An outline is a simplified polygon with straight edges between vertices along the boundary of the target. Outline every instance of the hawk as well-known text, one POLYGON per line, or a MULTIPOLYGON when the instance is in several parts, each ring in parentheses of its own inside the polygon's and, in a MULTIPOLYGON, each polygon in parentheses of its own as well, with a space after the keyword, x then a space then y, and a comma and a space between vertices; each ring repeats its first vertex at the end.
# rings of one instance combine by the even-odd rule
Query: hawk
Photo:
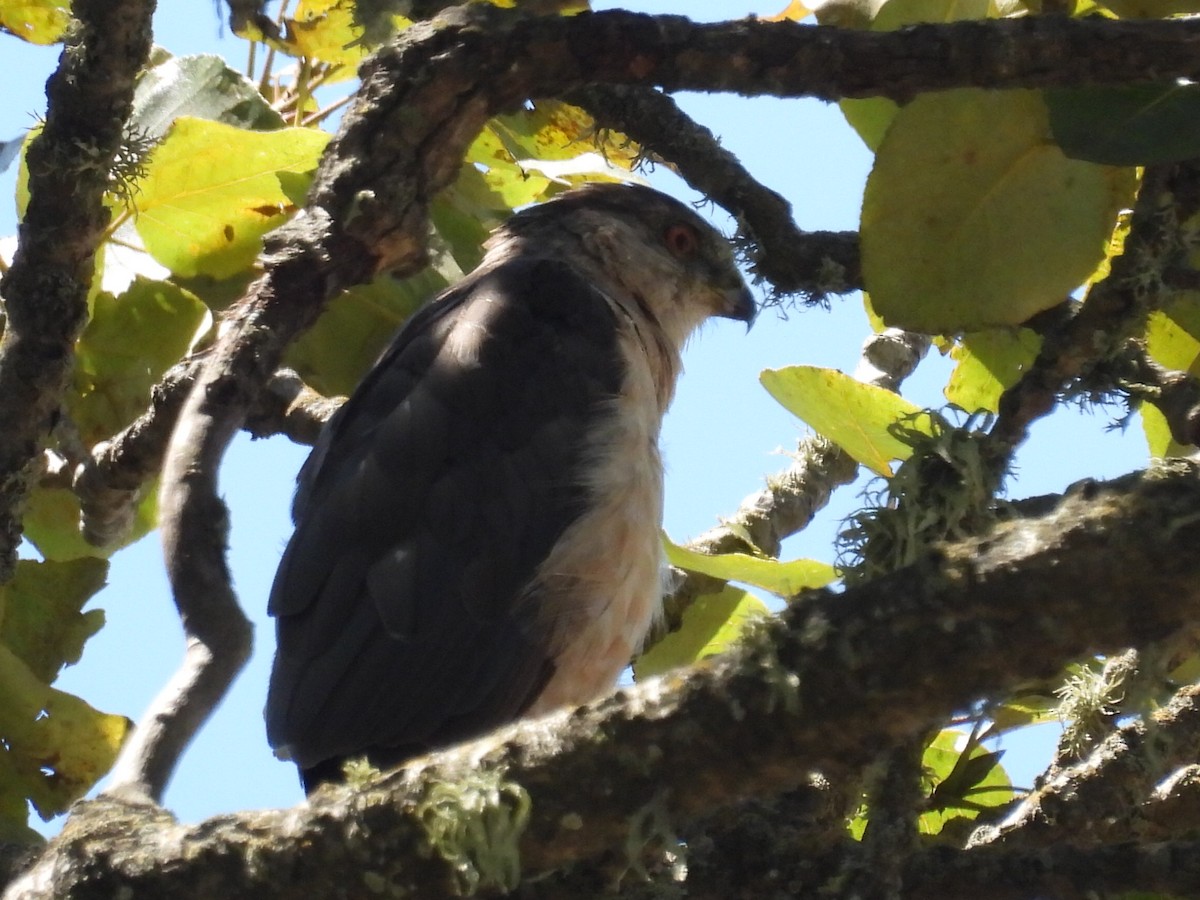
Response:
POLYGON ((640 645, 660 606, 663 473, 657 438, 681 368, 681 350, 689 335, 710 315, 751 322, 756 308, 725 239, 687 206, 648 187, 595 183, 513 215, 489 240, 480 267, 411 317, 350 399, 330 420, 300 473, 293 511, 296 528, 282 558, 269 600, 278 642, 266 710, 268 738, 278 754, 298 764, 306 790, 341 777, 344 760, 364 756, 379 768, 481 734, 518 717, 592 700, 610 690, 640 645))

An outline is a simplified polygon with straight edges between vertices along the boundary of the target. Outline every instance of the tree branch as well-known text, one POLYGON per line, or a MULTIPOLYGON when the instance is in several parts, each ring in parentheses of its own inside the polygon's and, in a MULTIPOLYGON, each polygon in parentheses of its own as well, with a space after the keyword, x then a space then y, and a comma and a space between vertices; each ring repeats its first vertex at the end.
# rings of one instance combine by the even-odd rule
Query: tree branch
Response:
POLYGON ((30 200, 19 230, 19 243, 11 266, 0 281, 8 321, 0 345, 0 420, 5 423, 0 445, 0 584, 10 579, 21 534, 20 521, 29 486, 30 464, 40 456, 42 444, 60 404, 72 366, 74 343, 85 322, 94 255, 111 215, 101 200, 112 183, 114 165, 132 103, 134 83, 151 47, 152 0, 77 0, 72 7, 77 22, 67 34, 59 66, 47 85, 48 109, 43 131, 31 143, 27 156, 30 200))
MULTIPOLYGON (((517 834, 525 878, 629 844, 631 823, 661 823, 638 833, 647 842, 671 822, 684 822, 744 798, 792 789, 814 768, 864 766, 882 748, 911 738, 957 709, 1058 670, 1063 660, 1162 639, 1200 617, 1200 558, 1192 551, 1200 535, 1200 465, 1180 462, 1100 485, 1089 482, 1069 491, 1045 517, 1004 521, 985 537, 939 548, 909 568, 839 594, 815 591, 722 660, 645 683, 590 706, 515 726, 413 763, 375 782, 321 792, 306 807, 222 817, 197 826, 175 826, 162 813, 106 802, 82 809, 39 865, 7 899, 106 895, 200 897, 335 896, 346 890, 341 862, 351 856, 367 884, 421 886, 422 897, 448 896, 465 859, 442 842, 430 853, 431 807, 485 795, 483 819, 496 833, 517 834)), ((906 887, 935 876, 953 880, 954 866, 925 871, 916 859, 904 876, 906 887)), ((484 883, 498 871, 470 845, 464 855, 484 883)), ((979 848, 986 863, 994 848, 979 848)))
MULTIPOLYGON (((1191 685, 1178 692, 1169 704, 1149 717, 1149 722, 1133 721, 1109 736, 1082 763, 1060 770, 1028 796, 1001 825, 981 827, 971 839, 971 847, 998 843, 1013 847, 1031 848, 1045 842, 1068 841, 1079 844, 1099 840, 1128 839, 1134 837, 1131 822, 1138 820, 1140 808, 1152 798, 1155 785, 1174 769, 1195 760, 1200 740, 1200 685, 1191 685)), ((1154 802, 1165 802, 1166 795, 1154 802)))
POLYGON ((151 708, 144 726, 119 760, 115 790, 134 789, 158 797, 189 734, 202 722, 248 651, 248 630, 231 588, 224 559, 225 508, 216 491, 216 466, 292 337, 314 320, 330 297, 386 268, 406 275, 424 263, 429 202, 456 175, 465 149, 491 115, 516 108, 529 98, 556 96, 597 82, 821 97, 905 94, 971 83, 1010 87, 1089 82, 1136 83, 1194 73, 1200 27, 1188 22, 1122 23, 1037 19, 916 27, 884 35, 751 22, 706 26, 681 18, 657 18, 617 12, 575 17, 526 17, 483 5, 472 5, 411 28, 362 67, 362 87, 318 168, 304 213, 266 238, 265 270, 203 366, 172 440, 162 486, 163 543, 175 598, 188 636, 188 658, 171 688, 151 708), (159 726, 175 721, 179 736, 159 726))
POLYGON ((588 110, 600 123, 625 133, 676 168, 692 187, 730 212, 741 224, 746 260, 757 281, 769 282, 775 295, 802 293, 811 299, 822 299, 829 293, 847 293, 862 287, 857 233, 836 232, 803 232, 794 225, 790 205, 782 196, 757 182, 734 155, 723 148, 710 131, 687 116, 668 95, 643 87, 592 86, 570 93, 565 99, 588 110))

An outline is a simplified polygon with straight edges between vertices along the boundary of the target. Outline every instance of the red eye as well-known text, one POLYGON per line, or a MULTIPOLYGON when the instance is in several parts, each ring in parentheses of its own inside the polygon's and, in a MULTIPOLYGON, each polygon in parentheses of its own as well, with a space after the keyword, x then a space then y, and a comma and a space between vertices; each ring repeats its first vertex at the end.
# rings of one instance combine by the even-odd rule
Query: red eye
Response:
POLYGON ((699 234, 692 226, 682 223, 677 223, 668 227, 663 234, 663 241, 668 250, 676 257, 683 258, 693 255, 699 246, 699 234))

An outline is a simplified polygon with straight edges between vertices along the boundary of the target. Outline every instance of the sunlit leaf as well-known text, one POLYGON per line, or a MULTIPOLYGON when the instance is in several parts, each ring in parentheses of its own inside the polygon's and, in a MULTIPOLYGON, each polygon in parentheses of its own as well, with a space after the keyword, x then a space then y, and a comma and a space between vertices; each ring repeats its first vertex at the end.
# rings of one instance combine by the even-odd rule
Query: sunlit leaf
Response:
POLYGON ((969 742, 967 735, 951 730, 940 732, 927 748, 923 756, 924 781, 929 792, 929 810, 919 817, 919 826, 922 834, 939 835, 954 819, 971 821, 977 818, 982 810, 994 808, 1008 803, 1014 796, 1010 782, 999 761, 1002 754, 969 742))
POLYGON ((1119 210, 1131 202, 1135 185, 1134 171, 1067 159, 1049 138, 1047 113, 1037 92, 962 90, 923 95, 901 110, 883 141, 865 191, 861 227, 863 272, 875 308, 888 324, 924 332, 951 333, 1019 323, 1057 304, 1086 279, 1103 258, 1119 210))
MULTIPOLYGON (((963 20, 984 18, 994 11, 987 0, 888 0, 879 9, 870 24, 871 31, 888 31, 916 23, 945 23, 963 20)), ((839 100, 839 106, 848 122, 872 151, 877 149, 900 107, 894 101, 881 97, 839 100)))
POLYGON ((892 100, 882 97, 858 99, 852 98, 839 101, 839 105, 846 120, 858 134, 868 148, 874 151, 878 149, 900 106, 892 100))
POLYGON ((347 0, 301 0, 292 16, 286 19, 287 32, 286 49, 294 55, 334 64, 355 66, 371 52, 363 40, 363 28, 354 21, 354 3, 347 0))
POLYGON ((446 281, 435 272, 429 269, 411 278, 399 281, 385 274, 368 284, 354 287, 331 302, 316 324, 289 348, 285 363, 297 371, 307 383, 320 393, 330 396, 350 394, 368 369, 372 365, 397 329, 424 300, 446 285, 446 281))
POLYGON ((670 563, 680 568, 728 581, 734 581, 755 586, 786 598, 794 597, 803 591, 824 586, 836 579, 836 572, 831 565, 813 560, 801 559, 787 562, 740 553, 731 553, 708 555, 677 545, 664 536, 664 545, 667 558, 670 563))
POLYGON ((1029 329, 996 328, 965 335, 951 350, 951 356, 957 363, 944 390, 944 395, 949 402, 970 413, 982 410, 996 412, 1001 394, 1015 383, 1034 360, 1041 345, 1041 337, 1029 329))
POLYGON ((1200 84, 1176 84, 1166 85, 1136 85, 1113 87, 1089 87, 1049 90, 1044 94, 1054 138, 1068 157, 1119 166, 1151 165, 1175 162, 1200 156, 1200 84))
POLYGON ((47 45, 60 41, 71 19, 71 3, 67 0, 0 0, 0 28, 32 44, 47 45))
POLYGON ((23 559, 18 561, 13 579, 0 589, 0 642, 15 654, 35 676, 48 684, 54 681, 63 665, 78 662, 84 642, 103 625, 104 617, 102 610, 81 611, 83 606, 104 584, 108 568, 107 561, 95 558, 82 558, 69 562, 45 562, 23 559))
POLYGON ((77 344, 73 392, 68 395, 68 410, 88 447, 126 427, 148 407, 151 389, 171 366, 178 362, 212 321, 207 308, 197 298, 172 283, 136 278, 130 288, 118 297, 102 292, 95 298, 91 318, 77 344))
POLYGON ((6 646, 0 645, 0 743, 7 761, 20 777, 19 789, 45 819, 64 810, 69 804, 84 794, 110 767, 132 724, 126 717, 100 713, 78 697, 54 689, 41 680, 6 646))
POLYGON ((799 21, 812 14, 813 10, 798 0, 790 0, 786 8, 777 14, 770 16, 762 17, 764 21, 769 21, 773 22, 790 20, 791 21, 799 21))
POLYGON ((725 651, 738 640, 748 626, 769 616, 769 611, 761 601, 740 589, 728 586, 719 593, 700 596, 684 613, 681 626, 651 647, 634 662, 634 672, 639 681, 725 651))
POLYGON ((837 444, 857 461, 880 475, 889 475, 891 460, 906 459, 913 449, 891 432, 899 422, 928 434, 932 434, 932 420, 928 413, 890 391, 860 382, 836 370, 807 366, 795 366, 782 369, 762 371, 760 380, 769 393, 787 409, 807 423, 815 431, 837 444))
POLYGON ((136 227, 151 255, 170 270, 185 277, 203 274, 218 278, 229 277, 251 263, 261 250, 261 237, 282 222, 294 211, 293 201, 280 185, 282 173, 310 176, 329 136, 313 129, 293 128, 269 132, 254 132, 191 117, 178 120, 147 161, 147 176, 138 182, 136 227))
POLYGON ((988 736, 995 736, 1017 729, 1059 720, 1059 711, 1062 700, 1051 693, 1026 692, 1015 695, 990 711, 991 725, 988 730, 988 736))
MULTIPOLYGON (((1147 351, 1154 360, 1167 369, 1186 372, 1193 375, 1200 375, 1200 298, 1193 294, 1185 294, 1178 300, 1159 310, 1152 312, 1148 319, 1145 337, 1147 351)), ((1157 458, 1187 456, 1195 449, 1175 441, 1165 416, 1152 404, 1144 402, 1139 408, 1150 454, 1157 458)))
POLYGON ((90 557, 106 557, 142 537, 156 526, 157 518, 157 479, 143 487, 136 509, 132 530, 120 541, 103 549, 89 544, 80 533, 81 510, 76 494, 67 488, 37 486, 30 492, 22 524, 25 536, 47 560, 64 561, 90 557))
POLYGON ((1200 0, 1099 0, 1099 5, 1110 10, 1117 15, 1124 18, 1165 18, 1176 15, 1195 13, 1200 13, 1200 0))
POLYGON ((919 22, 937 23, 986 18, 989 13, 989 0, 886 0, 872 21, 871 28, 876 31, 888 31, 919 22))
POLYGON ((638 147, 618 132, 608 131, 601 134, 591 116, 579 108, 558 100, 543 100, 516 113, 496 117, 491 123, 492 130, 516 160, 568 160, 590 151, 599 150, 614 165, 627 169, 637 159, 638 147))

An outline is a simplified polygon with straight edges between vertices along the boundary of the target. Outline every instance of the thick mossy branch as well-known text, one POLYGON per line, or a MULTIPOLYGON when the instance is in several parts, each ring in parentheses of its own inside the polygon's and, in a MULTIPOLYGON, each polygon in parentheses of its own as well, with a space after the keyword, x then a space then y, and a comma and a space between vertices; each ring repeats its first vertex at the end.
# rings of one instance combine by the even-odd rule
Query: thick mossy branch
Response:
MULTIPOLYGON (((137 808, 127 811, 132 824, 114 831, 112 805, 81 809, 37 876, 48 880, 13 897, 90 897, 120 887, 124 896, 310 897, 339 895, 348 858, 382 884, 421 885, 422 897, 448 896, 456 880, 444 859, 429 856, 418 811, 431 786, 457 782, 481 769, 501 769, 505 782, 520 786, 532 804, 520 848, 525 878, 624 846, 630 822, 655 797, 671 821, 687 822, 750 796, 777 794, 805 783, 808 771, 866 766, 881 748, 911 739, 950 714, 1030 679, 1050 676, 1069 658, 1162 639, 1200 617, 1200 560, 1193 551, 1200 534, 1200 465, 1180 462, 1105 484, 1086 483, 1067 493, 1046 515, 1003 522, 985 537, 941 548, 908 569, 839 594, 818 591, 786 610, 780 620, 749 638, 743 650, 717 662, 651 681, 580 710, 510 727, 471 744, 445 751, 358 789, 328 790, 294 811, 223 817, 198 826, 166 826, 157 812, 150 828, 137 827, 137 808), (103 834, 89 837, 89 818, 103 834)), ((935 876, 920 867, 923 856, 904 868, 906 886, 935 876)), ((986 863, 994 848, 981 848, 986 863)))
POLYGON ((47 85, 48 107, 44 128, 31 144, 27 156, 29 202, 19 229, 19 243, 11 266, 0 283, 8 322, 0 345, 0 475, 0 583, 9 580, 21 536, 20 523, 29 484, 30 464, 38 457, 64 393, 73 362, 73 345, 85 322, 94 255, 111 215, 101 199, 112 184, 114 162, 124 139, 125 124, 132 107, 133 87, 151 46, 152 0, 78 0, 71 6, 76 20, 66 37, 59 66, 47 85))
MULTIPOLYGON (((1179 768, 1195 762, 1200 741, 1200 686, 1191 684, 1145 721, 1132 721, 1110 735, 1079 764, 1057 771, 1034 791, 1000 826, 980 829, 972 839, 972 845, 1001 843, 1009 847, 1029 848, 1062 841, 1078 844, 1136 838, 1146 830, 1144 805, 1154 806, 1167 800, 1154 796, 1154 787, 1179 768)), ((1182 830, 1164 837, 1184 836, 1182 830)))

